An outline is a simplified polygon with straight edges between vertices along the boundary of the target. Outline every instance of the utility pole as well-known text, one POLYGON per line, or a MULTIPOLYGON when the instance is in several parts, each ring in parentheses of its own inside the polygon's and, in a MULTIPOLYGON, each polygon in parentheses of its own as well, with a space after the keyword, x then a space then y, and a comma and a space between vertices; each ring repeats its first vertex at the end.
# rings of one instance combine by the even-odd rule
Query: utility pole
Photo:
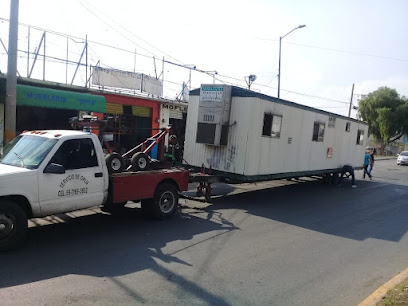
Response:
POLYGON ((165 72, 164 68, 165 70, 164 66, 165 60, 163 55, 162 68, 162 93, 161 95, 163 98, 164 94, 164 73, 165 72))
POLYGON ((351 116, 351 112, 352 104, 354 89, 354 83, 353 83, 351 95, 348 114, 349 119, 351 116))
POLYGON ((9 142, 15 138, 16 130, 16 100, 17 78, 17 57, 18 35, 18 18, 19 0, 10 0, 10 12, 9 35, 8 61, 7 78, 6 92, 5 111, 5 129, 4 133, 5 139, 5 144, 9 143, 9 142))
POLYGON ((280 87, 281 71, 281 45, 282 37, 280 37, 279 42, 279 58, 278 79, 278 93, 277 97, 280 98, 280 87))
POLYGON ((134 67, 133 71, 135 74, 136 70, 136 49, 135 47, 134 56, 134 67))

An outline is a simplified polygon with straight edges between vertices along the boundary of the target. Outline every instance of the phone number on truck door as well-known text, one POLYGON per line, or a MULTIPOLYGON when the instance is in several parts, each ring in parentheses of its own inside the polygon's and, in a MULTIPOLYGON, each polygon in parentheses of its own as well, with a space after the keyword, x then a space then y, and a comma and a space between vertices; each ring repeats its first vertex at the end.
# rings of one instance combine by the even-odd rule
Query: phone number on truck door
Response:
POLYGON ((88 193, 88 187, 83 187, 85 188, 79 188, 63 190, 58 191, 58 197, 71 196, 79 195, 88 193))

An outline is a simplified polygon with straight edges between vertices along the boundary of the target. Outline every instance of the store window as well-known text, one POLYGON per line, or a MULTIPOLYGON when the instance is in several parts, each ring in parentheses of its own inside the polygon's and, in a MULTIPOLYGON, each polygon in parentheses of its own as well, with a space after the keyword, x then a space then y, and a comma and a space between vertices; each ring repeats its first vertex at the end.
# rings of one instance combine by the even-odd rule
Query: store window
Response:
POLYGON ((356 144, 359 145, 363 145, 364 137, 364 131, 362 130, 358 130, 357 137, 357 139, 356 144))
POLYGON ((274 138, 280 138, 281 129, 282 121, 282 116, 270 114, 271 113, 266 113, 265 112, 264 117, 262 136, 266 136, 274 138))
POLYGON ((325 125, 324 123, 315 122, 313 128, 313 134, 312 141, 323 142, 324 137, 325 125))

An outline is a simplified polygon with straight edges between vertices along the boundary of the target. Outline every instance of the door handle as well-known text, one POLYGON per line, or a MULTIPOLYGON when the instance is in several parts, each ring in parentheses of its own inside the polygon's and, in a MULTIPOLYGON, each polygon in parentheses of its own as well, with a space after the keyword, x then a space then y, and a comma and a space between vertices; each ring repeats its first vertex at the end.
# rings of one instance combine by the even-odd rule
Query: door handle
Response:
POLYGON ((97 172, 96 174, 95 172, 95 177, 103 177, 103 173, 101 172, 97 172))

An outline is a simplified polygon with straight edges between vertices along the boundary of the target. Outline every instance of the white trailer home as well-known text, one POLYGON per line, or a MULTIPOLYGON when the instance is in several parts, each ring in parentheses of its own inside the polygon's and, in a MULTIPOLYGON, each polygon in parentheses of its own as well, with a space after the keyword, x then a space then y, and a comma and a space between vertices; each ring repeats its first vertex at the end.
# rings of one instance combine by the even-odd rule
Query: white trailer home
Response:
POLYGON ((184 159, 187 165, 197 167, 204 164, 207 168, 211 166, 215 174, 243 181, 253 181, 319 175, 341 172, 344 166, 348 165, 358 169, 362 168, 368 131, 368 123, 324 111, 233 86, 221 85, 203 85, 198 89, 191 91, 187 119, 184 159))

